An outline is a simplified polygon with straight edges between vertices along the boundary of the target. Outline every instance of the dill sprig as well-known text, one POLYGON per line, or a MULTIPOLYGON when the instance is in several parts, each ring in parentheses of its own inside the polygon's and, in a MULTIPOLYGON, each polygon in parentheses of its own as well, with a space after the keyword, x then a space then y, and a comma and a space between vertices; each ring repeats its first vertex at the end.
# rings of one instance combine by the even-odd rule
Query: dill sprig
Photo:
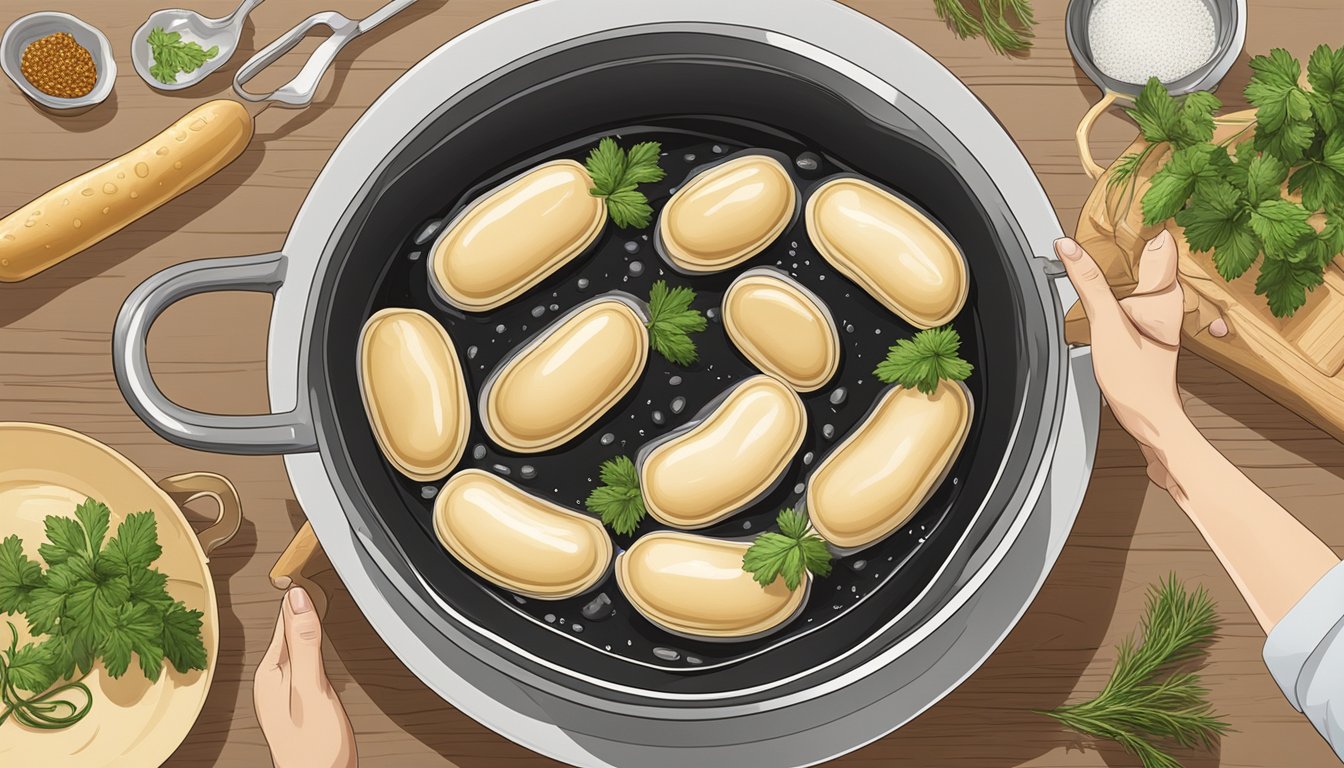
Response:
POLYGON ((974 12, 968 6, 969 0, 934 0, 934 6, 937 14, 961 39, 983 37, 994 52, 1001 54, 1018 53, 1028 50, 1032 46, 1033 28, 1035 24, 1034 14, 1030 0, 976 0, 974 12))
POLYGON ((1173 574, 1149 589, 1145 614, 1141 622, 1142 641, 1131 635, 1118 645, 1116 665, 1106 686, 1094 700, 1042 712, 1075 731, 1115 742, 1139 758, 1143 768, 1180 768, 1180 763, 1156 742, 1169 742, 1184 747, 1212 747, 1215 739, 1228 730, 1228 725, 1217 718, 1197 675, 1173 668, 1202 656, 1218 625, 1213 602, 1201 586, 1190 594, 1173 574))

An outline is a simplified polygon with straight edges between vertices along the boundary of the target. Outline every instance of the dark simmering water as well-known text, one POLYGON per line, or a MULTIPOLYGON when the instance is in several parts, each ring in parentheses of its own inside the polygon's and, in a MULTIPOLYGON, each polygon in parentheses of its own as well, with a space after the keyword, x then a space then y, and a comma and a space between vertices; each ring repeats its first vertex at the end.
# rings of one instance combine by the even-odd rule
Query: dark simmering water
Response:
MULTIPOLYGON (((775 491, 748 510, 696 534, 729 538, 749 537, 771 528, 780 508, 798 505, 809 473, 861 421, 883 387, 871 373, 891 344, 916 332, 824 262, 809 241, 801 217, 758 257, 718 275, 689 278, 670 269, 653 246, 652 228, 622 231, 609 221, 595 247, 521 298, 493 312, 465 316, 436 299, 428 284, 426 260, 436 235, 455 212, 507 178, 485 179, 461 200, 445 200, 441 215, 410 234, 379 284, 369 313, 391 306, 425 309, 446 327, 461 355, 473 407, 484 379, 511 350, 581 302, 614 288, 645 298, 656 279, 691 287, 698 293, 694 305, 709 317, 708 330, 695 336, 701 359, 688 369, 676 366, 654 353, 634 390, 577 440, 546 454, 514 455, 493 445, 476 420, 461 467, 490 471, 538 495, 579 511, 596 482, 599 463, 618 454, 633 457, 641 445, 682 425, 730 385, 757 372, 736 350, 723 329, 719 307, 724 289, 741 271, 757 266, 778 266, 807 286, 829 306, 839 332, 843 355, 839 372, 824 388, 802 395, 808 414, 808 436, 775 491)), ((835 562, 831 576, 816 580, 802 614, 769 637, 746 642, 700 643, 666 633, 635 612, 610 575, 590 592, 567 600, 545 601, 520 597, 479 579, 475 582, 506 605, 571 640, 647 665, 676 670, 702 670, 754 655, 819 626, 867 599, 907 604, 925 587, 927 576, 902 579, 904 567, 919 560, 922 544, 937 532, 957 496, 969 449, 933 496, 905 527, 880 544, 835 562)), ((645 140, 660 141, 665 180, 643 187, 657 213, 693 170, 746 149, 758 148, 783 153, 804 200, 820 179, 851 171, 818 150, 773 133, 706 120, 681 120, 619 133, 622 146, 645 140)), ((432 537, 432 506, 440 484, 426 485, 398 476, 406 502, 432 537)), ((977 320, 969 304, 953 324, 963 338, 962 354, 979 369, 983 357, 977 320)), ((648 518, 632 536, 613 536, 618 549, 661 526, 648 518)), ((582 161, 592 143, 576 150, 536 156, 534 164, 565 157, 582 161)), ((976 401, 983 402, 982 375, 966 381, 976 401)), ((975 446, 982 424, 978 408, 966 445, 975 446)), ((441 567, 464 569, 444 550, 441 567)))

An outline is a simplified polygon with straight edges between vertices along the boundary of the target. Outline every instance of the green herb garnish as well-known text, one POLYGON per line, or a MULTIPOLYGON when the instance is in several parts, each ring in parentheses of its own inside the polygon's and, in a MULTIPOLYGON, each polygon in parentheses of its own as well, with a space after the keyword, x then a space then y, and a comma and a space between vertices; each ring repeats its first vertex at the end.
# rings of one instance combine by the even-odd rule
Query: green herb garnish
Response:
POLYGON ((615 224, 623 228, 642 228, 648 226, 652 213, 647 197, 637 189, 637 184, 660 181, 666 174, 658 164, 660 146, 659 142, 643 142, 635 144, 627 151, 619 147, 613 138, 601 139, 597 148, 591 151, 584 164, 595 185, 589 191, 594 196, 605 198, 608 213, 615 224))
POLYGON ((874 374, 883 383, 898 383, 905 388, 915 388, 926 394, 933 394, 940 380, 962 381, 969 377, 974 366, 959 356, 960 338, 956 330, 948 326, 920 331, 910 340, 900 339, 895 346, 890 347, 887 357, 875 367, 874 374))
POLYGON ((1307 64, 1308 89, 1298 83, 1301 64, 1281 48, 1251 59, 1252 74, 1244 96, 1257 108, 1255 120, 1226 140, 1212 144, 1214 113, 1222 104, 1210 93, 1197 92, 1176 100, 1156 78, 1150 79, 1129 113, 1138 123, 1149 146, 1123 157, 1112 172, 1111 186, 1132 182, 1135 171, 1159 145, 1169 144, 1173 153, 1155 174, 1141 201, 1144 221, 1149 227, 1174 217, 1192 251, 1209 252, 1220 276, 1229 281, 1240 277, 1263 256, 1255 288, 1276 317, 1290 317, 1306 302, 1306 293, 1322 283, 1325 267, 1344 250, 1344 47, 1333 51, 1323 44, 1314 51, 1307 64), (1287 199, 1280 190, 1286 180, 1288 193, 1301 199, 1287 199), (1319 230, 1311 221, 1318 213, 1324 222, 1319 230), (1236 141, 1253 127, 1253 139, 1236 141))
POLYGON ((646 513, 639 485, 638 473, 633 462, 627 456, 618 456, 602 463, 600 470, 601 485, 594 489, 586 499, 586 508, 601 518, 602 522, 612 528, 617 534, 627 535, 633 532, 644 518, 646 513))
POLYGON ((117 528, 115 536, 103 544, 109 530, 110 513, 107 506, 89 499, 75 509, 75 518, 53 515, 45 518, 46 541, 37 548, 44 565, 25 556, 21 538, 12 535, 0 542, 0 613, 25 615, 31 635, 46 637, 19 647, 17 629, 10 622, 11 640, 7 650, 0 650, 0 726, 11 716, 27 727, 55 730, 73 725, 88 713, 92 700, 83 681, 98 661, 113 679, 127 673, 134 653, 143 674, 152 682, 159 678, 166 660, 179 672, 206 668, 206 654, 200 632, 203 613, 174 600, 166 590, 167 576, 150 566, 161 554, 153 512, 132 513, 117 528), (71 690, 81 693, 74 701, 65 697, 71 690))
POLYGON ((1168 741, 1183 747, 1212 747, 1214 739, 1228 730, 1228 725, 1216 717, 1196 674, 1172 669, 1199 657, 1217 628, 1215 609, 1206 591, 1201 587, 1191 595, 1173 575, 1150 588, 1145 613, 1141 623, 1143 638, 1140 643, 1132 634, 1118 646, 1116 665, 1103 691, 1092 701, 1062 706, 1046 713, 1070 729, 1096 737, 1114 741, 1139 758, 1144 768, 1180 768, 1180 763, 1155 742, 1168 741))
POLYGON ((1035 22, 1033 9, 1030 0, 976 0, 974 11, 967 7, 969 0, 934 0, 934 6, 939 18, 946 22, 961 39, 983 37, 992 49, 999 54, 1021 52, 1030 49, 1035 22))
POLYGON ((828 576, 831 570, 831 556, 824 539, 811 531, 810 522, 805 515, 788 507, 779 513, 777 520, 780 532, 766 532, 758 535, 743 557, 743 570, 753 574, 753 579, 765 588, 782 576, 789 591, 796 589, 808 571, 818 576, 828 576))
POLYGON ((151 75, 161 83, 172 84, 177 82, 177 74, 193 72, 203 65, 205 61, 215 57, 219 53, 218 45, 204 50, 196 41, 183 42, 179 32, 167 32, 161 28, 155 28, 150 31, 147 39, 154 61, 150 71, 151 75))
POLYGON ((657 280, 652 287, 648 303, 650 319, 646 324, 652 347, 669 361, 682 366, 689 366, 698 359, 697 349, 689 334, 704 331, 707 325, 706 320, 701 311, 689 308, 696 295, 693 290, 684 286, 669 288, 664 280, 657 280))

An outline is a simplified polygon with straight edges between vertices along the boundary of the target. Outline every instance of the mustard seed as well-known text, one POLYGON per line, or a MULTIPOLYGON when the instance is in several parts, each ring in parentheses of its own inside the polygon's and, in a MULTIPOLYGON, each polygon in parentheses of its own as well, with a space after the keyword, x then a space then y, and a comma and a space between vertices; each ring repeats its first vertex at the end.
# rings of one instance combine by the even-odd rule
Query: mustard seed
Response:
POLYGON ((27 46, 21 58, 21 72, 32 85, 44 93, 59 98, 76 98, 84 96, 92 91, 97 79, 97 68, 90 52, 78 43, 73 36, 65 32, 58 32, 38 39, 27 46))

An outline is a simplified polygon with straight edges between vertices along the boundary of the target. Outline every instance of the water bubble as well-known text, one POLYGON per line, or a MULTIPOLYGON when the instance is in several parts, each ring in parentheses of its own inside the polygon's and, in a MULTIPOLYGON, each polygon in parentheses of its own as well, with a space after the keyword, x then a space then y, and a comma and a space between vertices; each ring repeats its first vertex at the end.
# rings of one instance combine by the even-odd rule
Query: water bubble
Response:
POLYGON ((612 606, 612 602, 607 593, 603 592, 598 595, 580 609, 582 614, 588 621, 597 621, 607 618, 613 614, 612 606))
POLYGON ((580 290, 584 290, 588 288, 590 284, 589 278, 580 278, 576 284, 580 290))
POLYGON ((822 432, 824 438, 828 440, 832 440, 835 434, 835 429, 833 425, 828 423, 828 424, 823 425, 822 432))
POLYGON ((576 633, 581 633, 583 630, 583 626, 577 623, 571 623, 571 629, 576 633))
POLYGON ((557 617, 553 614, 548 613, 544 616, 544 620, 548 623, 555 623, 557 617))
POLYGON ((832 405, 838 406, 844 403, 847 397, 847 389, 844 387, 839 387, 830 394, 829 401, 832 405))
POLYGON ((439 489, 435 486, 423 486, 421 490, 421 496, 425 499, 433 499, 437 494, 439 489))
POLYGON ((631 275, 636 277, 642 275, 645 269, 643 263, 639 261, 633 261, 628 265, 628 270, 631 275))
POLYGON ((429 241, 439 230, 443 224, 443 220, 435 220, 428 223, 414 239, 414 244, 418 245, 422 245, 429 241))
POLYGON ((804 465, 810 465, 816 455, 811 451, 809 451, 804 454, 803 461, 804 465))
POLYGON ((508 476, 511 474, 511 470, 508 466, 501 464, 495 463, 492 468, 498 473, 504 476, 508 476))
POLYGON ((535 478, 537 474, 535 467, 531 465, 523 465, 520 469, 520 477, 526 480, 530 480, 535 478))
POLYGON ((538 305, 531 310, 531 315, 535 318, 539 318, 544 314, 546 310, 544 306, 538 305))
POLYGON ((795 164, 798 169, 804 171, 816 171, 820 166, 820 158, 817 154, 810 152, 804 152, 795 159, 795 164))
POLYGON ((637 253, 640 249, 639 242, 631 240, 624 243, 624 248, 627 253, 632 254, 637 253))
POLYGON ((559 309, 559 305, 554 303, 548 306, 550 311, 556 311, 559 309))
POLYGON ((500 334, 504 333, 507 330, 505 324, 498 324, 495 328, 495 333, 500 334))
POLYGON ((655 647, 652 652, 657 658, 667 661, 676 661, 681 658, 681 654, 677 651, 673 649, 661 647, 655 647))
POLYGON ((422 251, 412 251, 408 256, 409 260, 414 261, 419 260, 422 255, 422 251))
POLYGON ((867 560, 858 560, 853 563, 851 567, 856 571, 863 571, 867 564, 867 560))
POLYGON ((854 332, 855 328, 853 324, 846 324, 845 329, 847 333, 851 333, 854 332))
POLYGON ((805 483, 799 483, 794 487, 793 492, 796 494, 802 494, 805 489, 805 483))
POLYGON ((713 321, 717 319, 718 314, 716 310, 711 308, 706 311, 706 315, 709 320, 713 321))
POLYGON ((743 526, 743 530, 750 530, 753 524, 749 521, 744 521, 743 526))
POLYGON ((671 401, 670 408, 673 414, 680 414, 684 409, 686 404, 686 400, 684 397, 678 396, 671 401))
POLYGON ((652 412, 651 417, 654 424, 659 425, 663 425, 666 420, 664 415, 661 410, 656 410, 652 412))
POLYGON ((696 157, 694 154, 688 153, 683 155, 683 160, 689 163, 695 161, 696 157))
POLYGON ((723 148, 721 146, 716 144, 711 147, 712 152, 716 154, 720 154, 723 152, 723 148))
POLYGON ((613 443, 615 439, 614 434, 610 433, 606 433, 601 436, 600 441, 600 445, 609 445, 613 443))
POLYGON ((673 386, 677 386, 681 384, 683 380, 681 376, 675 375, 670 377, 668 381, 669 385, 673 386))

